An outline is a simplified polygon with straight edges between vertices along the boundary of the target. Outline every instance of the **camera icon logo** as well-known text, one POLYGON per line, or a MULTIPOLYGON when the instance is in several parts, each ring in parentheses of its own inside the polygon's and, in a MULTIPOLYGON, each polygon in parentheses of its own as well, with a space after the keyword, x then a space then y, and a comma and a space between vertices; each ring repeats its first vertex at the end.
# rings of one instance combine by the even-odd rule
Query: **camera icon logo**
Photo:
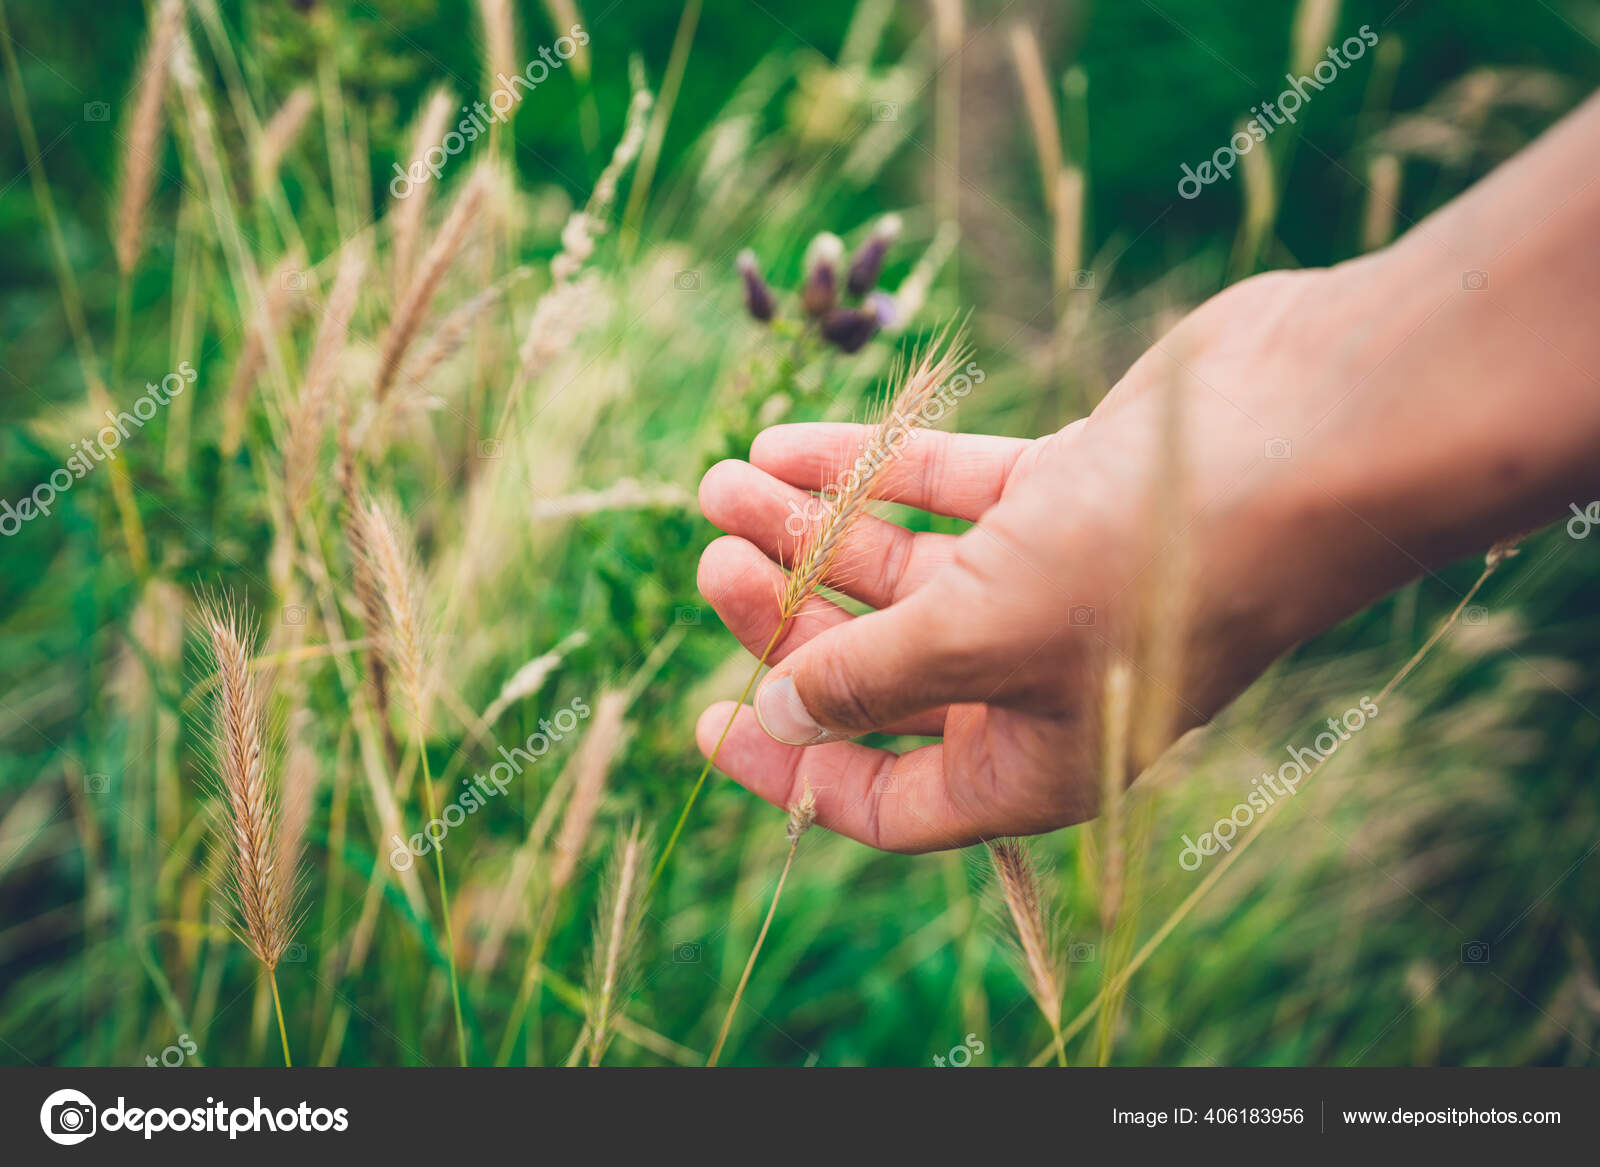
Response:
POLYGON ((1096 622, 1096 610, 1093 606, 1080 604, 1072 607, 1069 612, 1069 621, 1071 626, 1078 627, 1093 627, 1096 622))
POLYGON ((1070 963, 1084 963, 1093 962, 1096 958, 1096 947, 1092 942, 1071 942, 1067 949, 1067 958, 1070 963))
POLYGON ((94 1135, 97 1128, 97 1107, 87 1096, 73 1089, 62 1089, 54 1092, 45 1099, 40 1112, 41 1128, 50 1140, 61 1145, 75 1145, 94 1135))
POLYGON ((477 446, 478 456, 484 459, 496 459, 501 457, 503 453, 503 440, 496 438, 480 439, 477 446))
POLYGON ((84 104, 83 109, 84 120, 88 122, 107 122, 110 118, 110 109, 109 104, 103 101, 92 101, 84 104))
POLYGON ((692 605, 678 605, 675 610, 674 623, 680 626, 699 626, 702 621, 701 609, 692 605))
POLYGON ((1482 625, 1488 623, 1488 609, 1481 605, 1469 605, 1463 611, 1461 619, 1464 625, 1482 625))
POLYGON ((682 291, 694 291, 699 289, 701 285, 701 277, 698 270, 684 270, 678 272, 675 277, 674 284, 676 289, 682 291))
POLYGON ((85 787, 88 794, 103 794, 109 792, 111 783, 110 776, 103 773, 93 773, 86 775, 85 787))
POLYGON ((1462 286, 1465 291, 1486 290, 1488 283, 1488 273, 1482 270, 1475 269, 1464 272, 1462 278, 1462 286))
POLYGON ((1490 962, 1491 949, 1489 943, 1484 941, 1472 941, 1462 944, 1460 952, 1460 960, 1462 964, 1486 964, 1490 962))
POLYGON ((1292 455, 1292 446, 1289 439, 1280 437, 1267 440, 1264 445, 1264 456, 1270 460, 1288 460, 1292 455))
POLYGON ((701 961, 702 955, 702 945, 698 942, 680 942, 674 946, 671 960, 675 963, 697 963, 701 961))
POLYGON ((279 960, 284 963, 304 963, 307 958, 307 950, 305 944, 298 942, 294 942, 286 945, 279 960))
POLYGON ((306 272, 301 270, 291 270, 283 273, 281 277, 282 287, 287 291, 297 293, 306 291, 308 286, 308 277, 306 272))
POLYGON ((1069 281, 1069 288, 1074 291, 1093 290, 1096 286, 1096 274, 1093 270, 1085 269, 1072 271, 1069 281))
POLYGON ((300 605, 287 605, 282 612, 282 621, 285 625, 294 626, 304 626, 306 618, 306 609, 300 605))
POLYGON ((898 104, 893 102, 880 102, 872 102, 870 112, 871 120, 877 122, 886 122, 898 120, 898 104))

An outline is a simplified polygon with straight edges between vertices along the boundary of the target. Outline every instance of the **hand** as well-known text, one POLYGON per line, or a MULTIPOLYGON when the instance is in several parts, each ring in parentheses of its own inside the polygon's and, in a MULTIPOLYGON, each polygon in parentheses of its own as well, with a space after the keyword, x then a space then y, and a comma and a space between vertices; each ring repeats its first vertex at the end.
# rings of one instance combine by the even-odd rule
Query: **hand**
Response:
MULTIPOLYGON (((1132 662, 1151 585, 1181 589, 1194 600, 1164 614, 1185 667, 1143 700, 1171 709, 1171 733, 1206 719, 1292 642, 1300 626, 1270 561, 1272 536, 1289 518, 1281 480, 1299 470, 1272 443, 1312 409, 1270 399, 1287 354, 1269 360, 1314 272, 1240 284, 1201 310, 1134 368, 1091 418, 1037 441, 925 431, 884 479, 888 498, 977 523, 961 536, 919 533, 867 516, 853 529, 836 588, 877 610, 856 618, 820 596, 810 600, 768 656, 777 666, 759 689, 755 710, 741 709, 717 759, 720 768, 774 804, 796 799, 802 776, 817 790, 820 823, 875 846, 907 852, 958 846, 983 838, 1049 830, 1093 815, 1098 785, 1098 722, 1104 664, 1119 654, 1132 662), (1193 462, 1180 478, 1160 473, 1162 413, 1176 400, 1193 462), (835 740, 876 729, 944 739, 902 755, 835 740), (1179 550, 1196 568, 1189 582, 1162 573, 1179 550), (1168 481, 1170 497, 1153 498, 1150 486, 1168 481), (1160 353, 1188 353, 1181 368, 1160 353), (1241 385, 1241 368, 1260 373, 1241 385)), ((778 426, 757 437, 749 463, 726 461, 708 471, 700 489, 704 513, 730 535, 711 544, 701 562, 700 588, 745 647, 759 653, 777 626, 781 563, 793 560, 796 541, 784 521, 858 451, 865 427, 846 425, 778 426)), ((706 711, 697 730, 708 754, 733 708, 723 703, 706 711)))
MULTIPOLYGON (((869 516, 853 529, 836 588, 875 610, 859 617, 814 596, 776 643, 753 709, 739 708, 716 762, 724 772, 779 807, 791 805, 809 781, 821 825, 883 849, 916 852, 1070 825, 1095 813, 1107 665, 1120 660, 1135 680, 1136 769, 1177 734, 1210 718, 1286 649, 1427 569, 1534 525, 1599 487, 1600 397, 1591 388, 1600 350, 1592 323, 1595 271, 1571 241, 1593 236, 1600 214, 1586 162, 1600 133, 1598 99, 1524 155, 1384 252, 1329 269, 1257 276, 1203 303, 1139 360, 1089 418, 1036 441, 931 432, 917 436, 885 478, 884 494, 904 504, 975 522, 961 536, 917 533, 869 516), (901 755, 840 740, 873 730, 943 739, 901 755), (1486 285, 1461 273, 1492 268, 1486 285)), ((858 452, 862 427, 800 424, 764 431, 745 462, 721 462, 701 483, 701 508, 728 536, 709 545, 700 566, 700 588, 745 647, 759 653, 777 628, 781 567, 795 552, 783 521, 858 452)), ((697 741, 709 755, 734 707, 723 702, 700 717, 697 741)))

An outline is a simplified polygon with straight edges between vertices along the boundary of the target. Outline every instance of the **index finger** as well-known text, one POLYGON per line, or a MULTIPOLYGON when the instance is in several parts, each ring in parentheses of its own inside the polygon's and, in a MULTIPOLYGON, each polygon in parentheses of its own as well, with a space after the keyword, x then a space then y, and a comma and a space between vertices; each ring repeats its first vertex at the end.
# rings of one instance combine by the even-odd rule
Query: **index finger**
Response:
MULTIPOLYGON (((917 429, 900 451, 900 456, 887 467, 875 496, 933 513, 974 521, 999 500, 1014 465, 1033 442, 1024 439, 917 429)), ((801 489, 822 490, 857 459, 873 427, 849 423, 799 423, 773 426, 760 433, 751 445, 750 463, 801 489)))

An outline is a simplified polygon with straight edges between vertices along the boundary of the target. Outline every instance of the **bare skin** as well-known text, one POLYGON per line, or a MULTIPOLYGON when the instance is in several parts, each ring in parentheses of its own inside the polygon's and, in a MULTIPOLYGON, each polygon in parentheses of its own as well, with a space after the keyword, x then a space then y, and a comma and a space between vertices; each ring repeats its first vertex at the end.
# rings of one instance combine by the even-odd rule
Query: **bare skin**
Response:
MULTIPOLYGON (((1267 274, 1229 288, 1193 311, 1137 361, 1090 417, 1037 440, 945 433, 920 434, 889 474, 883 493, 901 503, 974 522, 961 536, 915 533, 873 517, 855 527, 838 587, 874 610, 858 617, 816 597, 779 642, 753 708, 740 708, 717 767, 765 799, 784 807, 798 797, 802 776, 817 790, 819 824, 884 850, 918 852, 1055 829, 1093 815, 1097 780, 1091 739, 1105 660, 1139 655, 1135 631, 1167 564, 1181 561, 1182 641, 1170 685, 1146 677, 1173 707, 1168 736, 1208 720, 1285 651, 1424 572, 1550 520, 1600 495, 1600 170, 1600 98, 1592 98, 1543 138, 1384 251, 1329 269, 1267 274), (898 755, 845 740, 873 730, 934 736, 939 742, 898 755)), ((759 653, 774 632, 789 507, 855 456, 861 427, 793 424, 761 433, 748 461, 717 464, 701 483, 702 510, 727 535, 708 546, 700 565, 700 588, 744 646, 759 653)), ((709 753, 734 707, 722 702, 702 714, 697 741, 709 753)))

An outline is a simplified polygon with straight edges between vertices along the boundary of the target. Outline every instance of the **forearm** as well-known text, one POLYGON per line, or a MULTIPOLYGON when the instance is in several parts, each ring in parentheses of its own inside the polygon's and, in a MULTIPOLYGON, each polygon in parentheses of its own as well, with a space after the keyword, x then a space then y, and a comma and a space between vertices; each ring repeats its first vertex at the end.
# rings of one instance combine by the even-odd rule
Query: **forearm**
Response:
POLYGON ((1320 490, 1300 503, 1361 570, 1337 603, 1353 606, 1420 572, 1565 513, 1569 503, 1600 497, 1600 168, 1600 98, 1592 98, 1545 137, 1449 205, 1415 226, 1393 248, 1326 273, 1340 298, 1360 304, 1340 317, 1348 322, 1326 422, 1340 440, 1312 446, 1329 452, 1318 467, 1320 490))

